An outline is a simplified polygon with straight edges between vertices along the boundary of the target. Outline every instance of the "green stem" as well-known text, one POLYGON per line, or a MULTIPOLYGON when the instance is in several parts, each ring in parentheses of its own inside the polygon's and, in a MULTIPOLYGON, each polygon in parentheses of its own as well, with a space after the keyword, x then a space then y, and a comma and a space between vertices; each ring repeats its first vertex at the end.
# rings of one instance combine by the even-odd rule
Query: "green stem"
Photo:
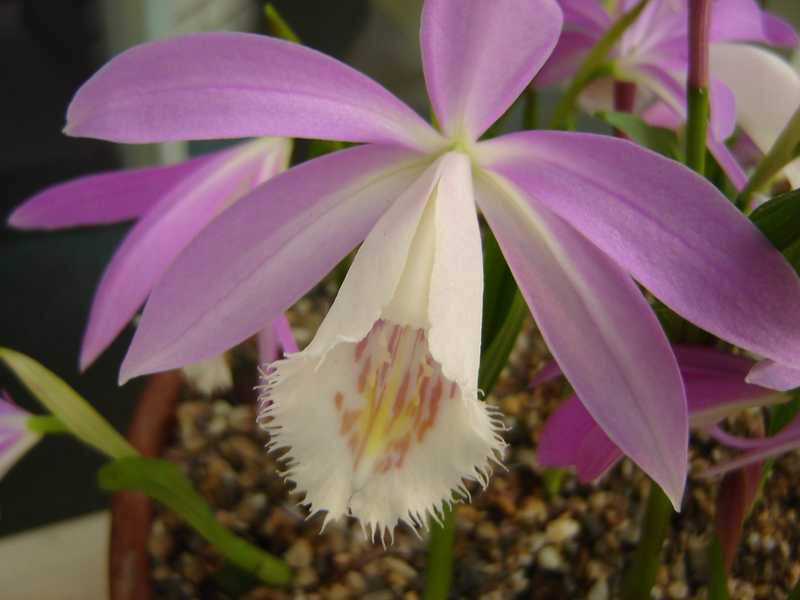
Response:
POLYGON ((711 0, 689 0, 689 68, 687 78, 687 109, 686 160, 687 165, 702 175, 705 169, 707 128, 708 128, 709 106, 708 86, 709 82, 709 44, 711 9, 711 0))
POLYGON ((708 600, 729 600, 726 567, 722 547, 716 534, 708 548, 709 573, 708 594, 708 600))
POLYGON ((668 531, 670 518, 672 513, 672 506, 669 500, 657 484, 652 481, 643 522, 640 541, 635 551, 631 562, 623 578, 622 587, 622 599, 627 600, 649 600, 651 596, 651 590, 656 580, 662 548, 668 531))
POLYGON ((291 572, 287 564, 234 534, 220 525, 215 537, 209 539, 227 560, 244 571, 251 573, 262 582, 278 587, 286 587, 291 581, 291 572))
POLYGON ((688 112, 686 136, 686 165, 702 175, 705 171, 707 126, 709 113, 709 100, 707 88, 688 87, 688 112))
MULTIPOLYGON (((512 285, 513 296, 504 319, 500 321, 493 320, 494 315, 490 311, 484 315, 484 339, 490 341, 486 344, 481 357, 478 385, 487 397, 491 392, 507 361, 527 314, 527 307, 499 250, 494 239, 488 236, 484 243, 484 253, 488 252, 494 258, 492 265, 487 265, 487 269, 492 268, 491 277, 487 276, 486 281, 489 289, 485 290, 488 298, 495 298, 500 290, 506 290, 512 285)), ((453 551, 455 536, 455 516, 452 507, 447 507, 444 513, 441 525, 437 523, 431 525, 430 539, 426 567, 426 576, 423 596, 423 600, 445 600, 448 596, 452 577, 453 551)))
POLYGON ((738 204, 746 212, 750 212, 752 208, 753 196, 759 191, 763 189, 782 168, 797 156, 800 142, 800 108, 798 108, 771 148, 757 166, 739 197, 738 204))
POLYGON ((609 53, 622 35, 637 18, 646 5, 648 0, 640 0, 632 9, 621 16, 606 32, 592 48, 584 61, 579 67, 569 86, 558 102, 551 120, 550 129, 564 129, 574 111, 577 100, 580 94, 588 84, 603 75, 611 73, 611 66, 607 61, 609 53))
POLYGON ((32 415, 27 420, 26 424, 28 429, 32 432, 43 435, 52 434, 59 434, 70 433, 70 431, 62 421, 53 415, 32 415))
POLYGON ((442 600, 448 597, 452 576, 453 549, 455 540, 455 514, 452 507, 445 507, 441 524, 436 523, 432 525, 427 557, 425 585, 423 595, 423 600, 442 600))

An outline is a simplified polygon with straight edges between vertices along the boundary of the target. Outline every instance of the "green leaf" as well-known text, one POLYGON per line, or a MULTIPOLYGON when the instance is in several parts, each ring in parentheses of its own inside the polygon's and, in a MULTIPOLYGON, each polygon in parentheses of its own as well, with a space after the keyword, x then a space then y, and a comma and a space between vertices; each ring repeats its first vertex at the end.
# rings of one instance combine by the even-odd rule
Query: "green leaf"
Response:
POLYGON ((786 259, 800 275, 800 239, 796 240, 786 248, 783 250, 783 254, 786 259))
POLYGON ((138 455, 136 450, 83 398, 63 380, 32 358, 7 348, 0 347, 0 358, 30 391, 35 398, 40 402, 66 427, 69 432, 80 440, 112 458, 119 458, 138 455))
POLYGON ((800 190, 795 190, 777 196, 756 209, 751 215, 751 220, 778 249, 783 251, 800 241, 800 190))
POLYGON ((264 14, 267 24, 267 29, 270 35, 285 40, 296 43, 301 43, 300 38, 288 23, 271 3, 267 3, 264 7, 264 14))
POLYGON ((515 290, 511 305, 507 312, 500 328, 487 349, 483 352, 479 372, 479 387, 487 396, 491 391, 498 377, 507 363, 517 337, 521 329, 524 319, 528 313, 528 309, 524 299, 519 291, 515 290))
POLYGON ((800 411, 800 395, 796 391, 788 402, 770 407, 768 410, 768 416, 767 435, 772 436, 778 433, 795 418, 800 411))
POLYGON ((599 112, 596 116, 620 131, 633 141, 645 147, 655 151, 669 158, 681 159, 681 151, 677 135, 672 131, 664 128, 654 127, 649 125, 639 118, 629 113, 615 112, 599 112))
POLYGON ((708 549, 709 569, 708 600, 728 600, 729 598, 727 583, 727 578, 722 549, 718 539, 715 536, 708 549))
POLYGON ((176 465, 159 459, 136 457, 125 457, 106 464, 98 471, 98 482, 102 489, 111 492, 123 490, 135 490, 143 493, 168 507, 220 551, 224 558, 232 564, 268 584, 276 586, 286 586, 291 580, 291 571, 285 563, 232 533, 219 523, 207 503, 194 489, 190 481, 176 465))
POLYGON ((484 352, 490 345, 499 331, 511 307, 517 288, 516 283, 510 270, 506 263, 495 237, 487 227, 483 241, 484 285, 482 336, 481 348, 484 352))

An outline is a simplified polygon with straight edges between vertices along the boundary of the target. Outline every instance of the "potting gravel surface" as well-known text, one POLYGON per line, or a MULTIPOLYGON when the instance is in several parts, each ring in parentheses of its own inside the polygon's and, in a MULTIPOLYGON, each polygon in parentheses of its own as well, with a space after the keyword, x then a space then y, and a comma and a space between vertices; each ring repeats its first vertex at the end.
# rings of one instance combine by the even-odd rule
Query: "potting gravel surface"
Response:
MULTIPOLYGON (((263 449, 269 438, 256 427, 254 398, 236 404, 234 394, 204 397, 187 389, 178 409, 175 431, 163 456, 183 467, 224 525, 268 551, 284 558, 296 573, 292 589, 279 591, 257 586, 238 595, 228 583, 220 559, 209 545, 168 511, 158 506, 148 542, 157 599, 232 598, 255 600, 299 598, 316 599, 416 600, 422 595, 426 544, 405 527, 397 528, 394 544, 386 549, 365 540, 361 528, 353 519, 329 527, 320 535, 321 516, 308 520, 299 498, 279 476, 277 459, 263 449)), ((567 472, 556 494, 548 493, 534 450, 544 421, 564 396, 564 383, 557 382, 528 391, 528 381, 547 358, 546 349, 529 323, 489 401, 503 409, 507 421, 505 470, 496 469, 486 491, 473 484, 471 504, 458 503, 453 598, 509 599, 516 598, 601 600, 616 597, 622 570, 639 536, 638 525, 649 485, 645 476, 628 460, 614 468, 598 486, 581 485, 567 472)), ((784 599, 800 575, 800 525, 798 521, 800 457, 795 452, 780 459, 748 521, 729 585, 732 599, 784 599)), ((691 476, 682 513, 674 515, 653 598, 705 598, 707 549, 712 529, 716 483, 691 476)), ((693 472, 724 455, 716 445, 695 435, 690 452, 693 472)), ((302 345, 317 325, 309 315, 325 313, 309 302, 298 306, 292 318, 302 345)), ((739 431, 757 432, 762 420, 755 411, 730 424, 739 431)), ((240 371, 254 372, 245 349, 239 351, 240 371)))

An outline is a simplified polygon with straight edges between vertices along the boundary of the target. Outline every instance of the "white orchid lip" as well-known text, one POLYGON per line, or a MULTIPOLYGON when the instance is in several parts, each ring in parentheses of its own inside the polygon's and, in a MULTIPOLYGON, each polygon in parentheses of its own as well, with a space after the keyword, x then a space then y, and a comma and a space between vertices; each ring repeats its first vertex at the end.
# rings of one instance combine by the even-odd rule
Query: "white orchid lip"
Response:
POLYGON ((504 443, 497 432, 503 425, 476 396, 482 289, 479 230, 469 178, 470 160, 461 153, 447 153, 427 169, 413 186, 398 198, 373 229, 357 255, 333 307, 308 349, 276 363, 265 374, 259 422, 272 434, 271 449, 285 449, 286 478, 295 482, 311 512, 326 511, 325 523, 346 515, 358 518, 367 531, 384 541, 400 521, 416 529, 425 527, 428 516, 437 518, 442 506, 469 495, 463 483, 469 479, 487 485, 492 460, 499 461, 504 443), (448 296, 459 289, 459 306, 468 314, 447 315, 448 296), (454 235, 463 243, 458 247, 449 242, 454 235))
POLYGON ((365 401, 352 409, 345 406, 345 398, 349 391, 336 391, 333 400, 340 424, 339 433, 345 438, 352 455, 354 474, 353 488, 357 492, 371 475, 383 474, 403 467, 411 446, 424 443, 428 431, 436 426, 441 401, 454 399, 459 391, 456 383, 447 380, 441 373, 441 368, 430 355, 424 330, 379 320, 367 336, 352 349, 357 396, 365 401))

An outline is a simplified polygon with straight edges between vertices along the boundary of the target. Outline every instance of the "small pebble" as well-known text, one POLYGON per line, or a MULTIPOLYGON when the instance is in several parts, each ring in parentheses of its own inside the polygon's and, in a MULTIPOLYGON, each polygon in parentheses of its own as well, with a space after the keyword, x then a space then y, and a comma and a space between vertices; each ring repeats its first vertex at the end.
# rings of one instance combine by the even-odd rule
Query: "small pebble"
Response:
POLYGON ((606 578, 602 578, 595 582, 590 589, 585 600, 608 600, 610 593, 608 583, 606 578))
POLYGON ((565 569, 565 563, 563 558, 557 549, 553 546, 547 545, 542 548, 539 552, 537 562, 540 567, 549 571, 561 571, 565 569))
POLYGON ((682 600, 688 597, 688 588, 685 582, 681 581, 677 581, 670 584, 667 588, 667 596, 672 599, 677 600, 682 600))
POLYGON ((548 525, 545 533, 548 540, 555 544, 561 544, 573 538, 579 533, 581 528, 579 523, 570 517, 560 517, 548 525))
POLYGON ((313 556, 313 551, 309 540, 302 538, 294 542, 284 556, 287 563, 290 567, 297 568, 308 567, 311 563, 313 556))
POLYGON ((297 570, 292 582, 295 586, 303 588, 308 587, 314 584, 318 581, 317 573, 312 569, 308 567, 304 567, 297 570))

